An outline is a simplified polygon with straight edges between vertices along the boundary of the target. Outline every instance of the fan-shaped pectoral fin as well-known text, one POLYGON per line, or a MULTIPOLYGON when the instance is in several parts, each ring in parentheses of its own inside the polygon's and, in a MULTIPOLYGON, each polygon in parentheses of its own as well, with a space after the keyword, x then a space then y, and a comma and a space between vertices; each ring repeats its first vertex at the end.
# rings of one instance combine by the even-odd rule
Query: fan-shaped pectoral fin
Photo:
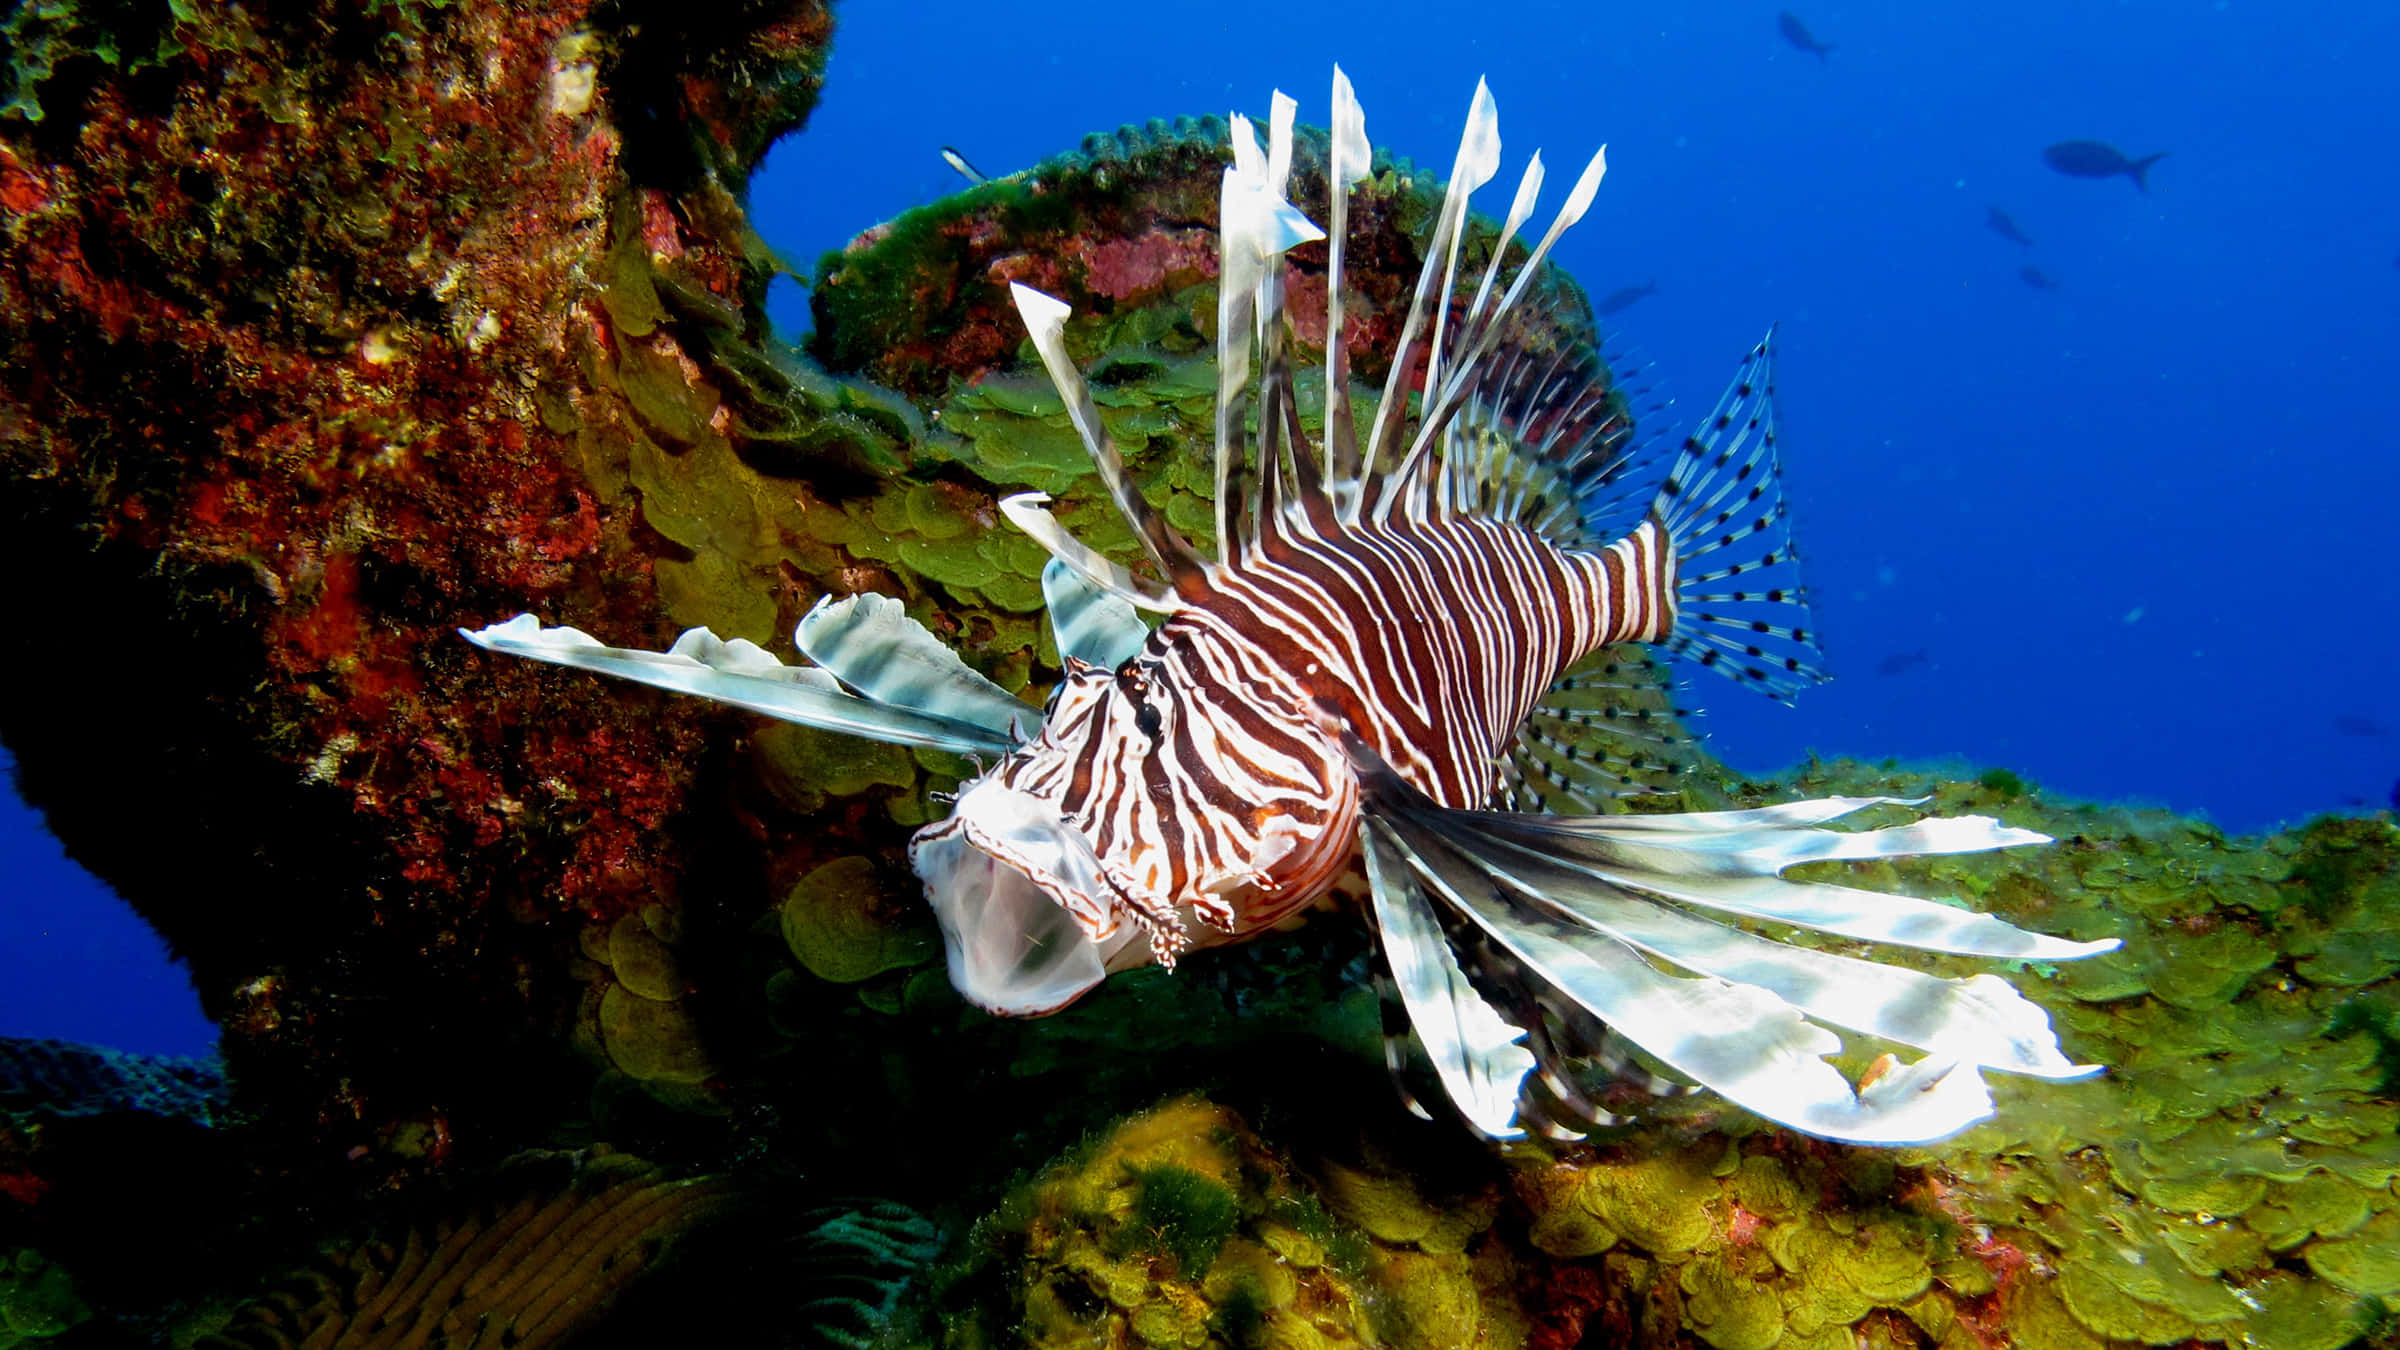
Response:
POLYGON ((1070 656, 1105 669, 1113 669, 1140 652, 1150 632, 1131 603, 1095 583, 1055 557, 1043 568, 1042 586, 1056 644, 1062 658, 1070 656))
POLYGON ((880 702, 844 691, 830 673, 814 667, 790 667, 746 639, 722 640, 705 628, 690 629, 666 652, 609 647, 575 628, 545 628, 529 614, 478 630, 459 630, 463 637, 484 649, 600 673, 749 710, 778 720, 890 742, 972 755, 999 756, 1014 750, 1018 740, 1011 727, 986 725, 880 702))

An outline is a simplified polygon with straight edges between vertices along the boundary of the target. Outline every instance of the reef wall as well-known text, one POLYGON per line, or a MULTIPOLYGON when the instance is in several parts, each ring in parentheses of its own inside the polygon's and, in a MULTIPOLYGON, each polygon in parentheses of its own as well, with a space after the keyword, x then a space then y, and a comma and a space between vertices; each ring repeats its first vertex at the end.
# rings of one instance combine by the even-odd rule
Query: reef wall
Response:
MULTIPOLYGON (((663 646, 692 624, 777 647, 821 595, 887 592, 999 683, 1037 697, 1059 664, 1038 613, 1040 549, 997 522, 999 495, 1050 491, 1070 529, 1121 558, 1133 551, 1003 298, 1022 279, 1078 306, 1068 337, 1143 491, 1188 533, 1206 536, 1220 126, 1209 119, 1132 128, 870 230, 815 266, 813 363, 774 343, 759 304, 779 270, 746 219, 741 187, 765 145, 806 118, 832 29, 822 4, 513 6, 459 1, 367 6, 20 5, 0 20, 0 554, 15 570, 0 730, 57 833, 190 960, 229 1074, 44 1045, 0 1045, 0 1347, 64 1336, 250 1345, 661 1339, 739 1315, 797 1344, 1520 1345, 2081 1347, 2192 1342, 2312 1350, 2389 1337, 2400 1286, 2400 839, 2380 816, 2242 842, 2169 817, 2050 804, 2003 772, 1965 783, 1888 766, 1813 765, 1772 784, 1697 772, 1682 801, 1754 803, 1808 791, 1921 793, 2059 836, 2057 847, 1921 864, 1876 879, 2077 937, 2124 936, 2122 955, 2012 974, 2104 1080, 2001 1088, 2001 1119, 1942 1149, 1890 1154, 1812 1144, 1693 1098, 1595 1145, 1497 1154, 1404 1112, 1383 1077, 1364 935, 1347 919, 1127 978, 1056 1019, 1000 1023, 957 1002, 899 845, 970 767, 480 654, 452 631, 527 611, 631 645, 663 646), (117 1220, 134 1207, 153 1219, 132 1260, 117 1220)), ((1437 185, 1383 159, 1354 216, 1352 350, 1375 381, 1437 185)), ((1321 313, 1323 250, 1291 260, 1295 313, 1321 313)), ((1561 343, 1587 334, 1573 284, 1546 278, 1561 343)), ((1296 200, 1321 215, 1321 141, 1302 137, 1296 200)))

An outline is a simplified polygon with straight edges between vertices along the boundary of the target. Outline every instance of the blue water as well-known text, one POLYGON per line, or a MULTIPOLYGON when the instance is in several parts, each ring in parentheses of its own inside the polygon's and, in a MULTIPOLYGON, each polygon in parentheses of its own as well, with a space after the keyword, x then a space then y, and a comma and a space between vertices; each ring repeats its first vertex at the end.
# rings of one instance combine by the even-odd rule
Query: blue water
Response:
MULTIPOLYGON (((1442 170, 1477 76, 1491 80, 1511 165, 1484 205, 1498 211, 1522 154, 1543 147, 1556 194, 1596 144, 1608 143, 1610 175, 1559 258, 1595 295, 1655 278, 1659 289, 1617 319, 1694 418, 1770 322, 1780 322, 1785 471, 1836 682, 1781 709, 1703 673, 1693 681, 1718 755, 1761 772, 1815 751, 2006 764, 2056 793, 2164 804, 2248 832, 2318 812, 2386 805, 2400 780, 2400 575, 2390 563, 2400 479, 2390 328, 2400 309, 2400 110, 2400 6, 2296 0, 2027 0, 1999 7, 1850 2, 1799 10, 1833 55, 1821 63, 1778 36, 1775 5, 1373 5, 1342 12, 1272 4, 1074 7, 1084 16, 946 1, 845 5, 824 99, 806 132, 777 149, 751 191, 761 231, 804 269, 858 230, 962 185, 937 154, 948 143, 995 176, 1027 166, 1101 128, 1178 113, 1264 112, 1276 86, 1321 123, 1334 61, 1351 73, 1376 142, 1442 170), (2043 165, 2044 145, 2101 138, 2136 156, 2167 149, 2144 194, 2129 181, 2068 179, 2043 165), (1997 203, 2036 241, 2025 249, 1985 227, 1997 203), (2019 276, 2030 263, 2058 284, 2038 291, 2019 276)), ((205 1031, 115 902, 41 868, 22 819, 0 828, 9 892, 0 909, 0 1034, 69 1036, 170 1049, 205 1031)), ((794 335, 808 322, 795 287, 772 310, 794 335)))

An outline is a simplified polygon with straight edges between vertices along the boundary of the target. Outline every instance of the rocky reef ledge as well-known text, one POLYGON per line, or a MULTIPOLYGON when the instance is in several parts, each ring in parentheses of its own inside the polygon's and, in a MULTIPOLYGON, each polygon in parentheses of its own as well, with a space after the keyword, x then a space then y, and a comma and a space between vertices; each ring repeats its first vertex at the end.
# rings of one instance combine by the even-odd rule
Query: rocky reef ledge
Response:
MULTIPOLYGON (((1759 783, 1704 766, 1684 804, 1752 804, 1827 791, 1922 795, 2057 836, 2054 847, 1911 864, 1867 884, 1955 897, 2045 932, 2126 939, 2116 956, 2011 974, 2105 1078, 2066 1086, 2001 1082, 1998 1120, 1937 1149, 1874 1153, 1802 1140, 1695 1097, 1584 1146, 1496 1153, 1406 1114, 1383 1078, 1363 934, 1343 917, 1112 985, 1059 1018, 1000 1023, 958 1004, 898 847, 969 767, 481 656, 452 632, 524 611, 640 646, 700 623, 777 648, 821 595, 885 592, 999 683, 1037 698, 1059 671, 1039 614, 1039 549, 997 524, 998 496, 1039 488, 1084 539, 1131 553, 1001 299, 1007 280, 1035 283, 1078 305, 1068 336, 1143 490, 1183 528, 1205 535, 1219 126, 1205 119, 1130 128, 875 228, 815 266, 811 357, 778 346, 760 308, 779 261, 751 230, 742 189, 763 147, 805 119, 832 31, 820 3, 222 6, 60 0, 0 14, 0 553, 13 570, 0 731, 52 828, 185 956, 223 1036, 221 1061, 165 1063, 45 1042, 0 1043, 0 1345, 642 1344, 749 1326, 796 1345, 2071 1347, 2207 1344, 2297 1350, 2392 1342, 2400 1279, 2400 838, 2387 817, 2338 818, 2242 841, 2163 814, 2054 803, 2015 779, 1833 761, 1759 783)), ((1431 177, 1385 159, 1357 216, 1353 352, 1380 345, 1434 204, 1431 177)), ((1322 252, 1298 251, 1288 281, 1303 316, 1322 292, 1322 252)), ((1548 278, 1563 342, 1585 336, 1572 283, 1548 278)), ((1302 138, 1296 198, 1321 203, 1320 143, 1302 138)))

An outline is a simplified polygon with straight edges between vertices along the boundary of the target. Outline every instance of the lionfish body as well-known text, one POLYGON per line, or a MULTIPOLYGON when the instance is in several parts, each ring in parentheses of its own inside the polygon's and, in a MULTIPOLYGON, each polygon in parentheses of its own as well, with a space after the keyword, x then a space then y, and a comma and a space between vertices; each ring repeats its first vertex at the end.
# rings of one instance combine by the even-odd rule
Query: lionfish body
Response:
POLYGON ((1124 918, 1148 941, 1109 949, 1110 970, 1258 934, 1316 900, 1355 863, 1359 777, 1337 728, 1347 728, 1410 785, 1444 807, 1481 807, 1503 787, 1503 766, 1530 712, 1562 671, 1605 644, 1662 639, 1673 625, 1673 559, 1652 523, 1601 553, 1560 547, 1527 528, 1472 516, 1288 535, 1273 525, 1259 549, 1209 570, 1202 596, 1170 616, 1120 668, 1071 671, 1041 734, 969 791, 1013 794, 1067 821, 1100 861, 1109 890, 1096 894, 1010 850, 966 811, 927 831, 916 850, 947 848, 962 833, 1030 878, 1108 943, 1124 918))
POLYGON ((995 758, 909 850, 944 933, 951 979, 969 1000, 1003 1015, 1055 1012, 1117 971, 1263 934, 1363 867, 1385 990, 1460 1116, 1486 1135, 1569 1134, 1612 1119, 1581 1085, 1594 1067, 1630 1079, 1643 1060, 1795 1129, 1881 1144, 1937 1139, 1991 1113, 1981 1067, 2063 1079, 2094 1071, 2061 1055, 2044 1014, 1992 975, 1950 979, 1777 941, 1745 926, 1760 922, 1936 951, 2058 961, 2115 945, 2050 938, 1944 904, 1780 878, 1796 862, 1972 851, 2045 841, 1976 816, 1847 833, 1816 827, 1884 799, 1833 798, 1741 811, 1643 815, 1549 814, 1645 788, 1676 756, 1661 668, 1628 644, 1656 644, 1781 698, 1819 676, 1780 497, 1768 342, 1652 487, 1600 366, 1522 320, 1516 302, 1602 176, 1596 155, 1546 234, 1511 276, 1502 267, 1543 178, 1535 156, 1471 300, 1459 288, 1467 197, 1498 168, 1496 113, 1480 86, 1401 340, 1363 436, 1350 411, 1340 277, 1347 194, 1369 164, 1362 114, 1337 70, 1326 236, 1286 201, 1293 103, 1278 93, 1267 149, 1237 115, 1221 213, 1215 557, 1203 557, 1140 497, 1061 338, 1068 307, 1018 285, 1016 304, 1100 475, 1157 575, 1141 577, 1066 535, 1031 493, 1002 501, 1002 512, 1052 552, 1043 586, 1066 672, 1038 718, 878 595, 820 604, 794 635, 807 667, 693 629, 667 654, 612 648, 526 616, 468 635, 481 645, 696 694, 810 725, 995 758), (1281 255, 1300 241, 1330 237, 1324 420, 1314 439, 1299 414, 1281 255), (1824 1059, 1842 1044, 1827 1023, 1926 1052, 1853 1084, 1824 1059))

